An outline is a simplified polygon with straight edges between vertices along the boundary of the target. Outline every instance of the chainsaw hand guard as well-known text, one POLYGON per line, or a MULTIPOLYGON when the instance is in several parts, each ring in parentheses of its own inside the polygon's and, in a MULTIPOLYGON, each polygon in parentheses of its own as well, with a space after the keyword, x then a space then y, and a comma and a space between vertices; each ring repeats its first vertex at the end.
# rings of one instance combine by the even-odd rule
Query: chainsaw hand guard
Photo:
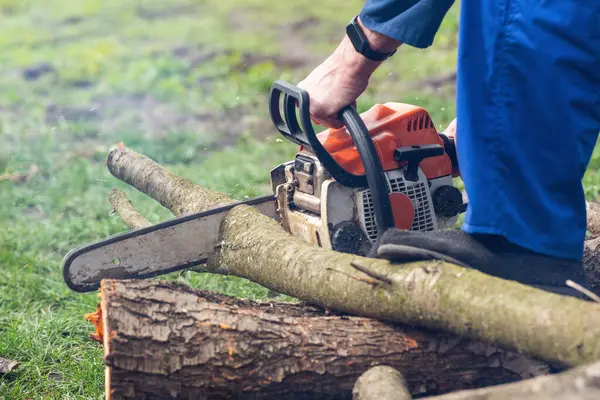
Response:
POLYGON ((312 151, 319 159, 325 168, 336 181, 345 186, 352 187, 368 187, 371 192, 375 207, 375 218, 380 236, 386 230, 395 226, 394 218, 389 196, 389 184, 374 144, 367 128, 357 111, 352 106, 347 106, 340 111, 339 116, 344 123, 358 150, 366 175, 356 175, 349 173, 338 164, 322 145, 313 129, 310 117, 310 100, 307 92, 297 87, 282 81, 277 81, 271 86, 269 107, 271 119, 281 134, 291 141, 312 151), (281 94, 284 94, 283 105, 281 103, 281 94), (296 112, 298 106, 299 121, 296 112), (280 109, 283 108, 284 119, 280 109))
MULTIPOLYGON (((310 115, 310 100, 307 92, 286 82, 279 80, 273 83, 270 92, 269 110, 271 119, 277 129, 285 138, 313 152, 333 178, 342 185, 349 187, 368 187, 366 175, 357 175, 350 173, 343 169, 327 151, 319 140, 312 126, 310 115), (283 94, 283 104, 281 99, 283 94)), ((354 129, 361 129, 355 126, 354 129)), ((360 116, 356 116, 359 121, 360 116)))

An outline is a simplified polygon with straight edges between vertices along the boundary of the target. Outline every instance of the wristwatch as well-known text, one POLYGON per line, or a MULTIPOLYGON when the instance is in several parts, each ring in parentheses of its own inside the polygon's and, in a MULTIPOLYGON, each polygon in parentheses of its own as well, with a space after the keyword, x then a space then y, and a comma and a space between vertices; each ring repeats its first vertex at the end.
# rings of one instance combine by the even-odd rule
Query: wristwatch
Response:
POLYGON ((358 18, 358 14, 349 23, 346 28, 346 32, 354 47, 357 52, 361 54, 365 57, 373 61, 382 61, 392 56, 396 51, 388 52, 385 53, 373 51, 370 47, 366 37, 363 31, 359 25, 357 20, 358 18))

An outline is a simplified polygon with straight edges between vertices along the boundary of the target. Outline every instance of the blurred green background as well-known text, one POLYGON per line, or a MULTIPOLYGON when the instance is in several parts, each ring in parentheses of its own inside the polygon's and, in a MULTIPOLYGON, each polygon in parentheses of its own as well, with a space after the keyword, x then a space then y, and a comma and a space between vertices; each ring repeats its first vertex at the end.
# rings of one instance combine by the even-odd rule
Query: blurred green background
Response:
MULTIPOLYGON (((269 119, 267 105, 268 89, 276 78, 298 83, 331 52, 342 37, 346 23, 361 9, 361 0, 292 1, 260 0, 124 0, 0 0, 0 355, 21 362, 20 368, 0 378, 0 399, 104 399, 102 353, 100 345, 88 338, 93 327, 82 317, 96 308, 97 295, 72 293, 63 282, 60 267, 63 256, 73 247, 127 230, 106 200, 111 187, 123 188, 144 215, 154 223, 172 217, 156 203, 110 176, 103 161, 111 148, 121 142, 191 180, 241 199, 269 192, 269 169, 294 155, 297 146, 281 140, 269 119)), ((358 100, 361 111, 378 102, 401 101, 426 107, 440 131, 454 118, 454 78, 458 23, 458 2, 447 16, 433 46, 426 50, 404 47, 376 73, 366 94, 358 100)), ((243 279, 186 273, 169 277, 199 287, 251 298, 264 298, 268 291, 243 279)), ((588 198, 598 195, 598 158, 596 154, 585 181, 588 198)))

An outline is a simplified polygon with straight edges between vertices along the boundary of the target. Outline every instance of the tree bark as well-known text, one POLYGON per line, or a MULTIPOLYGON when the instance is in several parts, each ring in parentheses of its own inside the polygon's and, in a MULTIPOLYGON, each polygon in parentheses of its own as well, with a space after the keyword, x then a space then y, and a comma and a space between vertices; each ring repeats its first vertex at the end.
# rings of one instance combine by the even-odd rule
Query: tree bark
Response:
POLYGON ((594 235, 600 235, 600 204, 592 202, 586 202, 587 222, 587 227, 590 232, 594 235))
POLYGON ((507 399, 530 400, 595 400, 600 399, 600 361, 568 370, 564 373, 547 376, 541 376, 523 381, 491 387, 456 392, 438 396, 427 397, 427 400, 503 400, 507 399))
POLYGON ((109 195, 109 201, 113 207, 114 211, 118 213, 121 219, 126 225, 132 229, 138 229, 153 226, 150 222, 137 211, 131 202, 127 197, 125 193, 118 189, 112 189, 109 195))
POLYGON ((584 265, 589 284, 592 291, 600 296, 600 236, 591 239, 586 240, 584 247, 584 265))
POLYGON ((305 304, 258 302, 243 300, 194 289, 168 281, 154 280, 119 281, 107 280, 102 282, 99 336, 104 345, 106 370, 106 392, 109 399, 149 399, 168 398, 191 399, 260 399, 350 399, 355 381, 363 373, 376 365, 388 365, 404 374, 410 394, 425 395, 515 381, 546 373, 549 369, 545 364, 479 342, 475 342, 449 334, 442 334, 369 319, 330 312, 305 304))
POLYGON ((406 382, 402 374, 392 367, 385 365, 381 365, 369 369, 358 378, 353 388, 353 400, 410 400, 412 397, 407 388, 406 382))
POLYGON ((204 211, 213 207, 226 204, 232 201, 228 196, 206 189, 170 172, 143 155, 128 150, 124 145, 120 144, 117 148, 109 153, 107 163, 109 171, 117 178, 131 185, 152 198, 168 209, 176 216, 180 216, 191 213, 204 211))
MULTIPOLYGON (((600 359, 600 305, 543 291, 443 262, 418 262, 396 265, 385 260, 364 258, 330 251, 310 245, 290 235, 276 222, 249 206, 238 206, 231 210, 221 226, 220 245, 207 264, 195 270, 243 277, 273 290, 319 306, 351 314, 438 330, 486 342, 549 362, 570 366, 580 365, 600 359)), ((177 215, 206 209, 231 200, 225 196, 200 187, 170 173, 150 159, 121 146, 110 153, 107 164, 113 175, 157 200, 177 215)))

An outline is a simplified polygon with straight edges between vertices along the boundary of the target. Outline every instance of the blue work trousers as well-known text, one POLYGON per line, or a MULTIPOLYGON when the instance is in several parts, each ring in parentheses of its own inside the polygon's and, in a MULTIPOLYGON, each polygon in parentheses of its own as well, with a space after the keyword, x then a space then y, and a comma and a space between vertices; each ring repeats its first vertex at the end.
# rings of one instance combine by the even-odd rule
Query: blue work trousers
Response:
POLYGON ((462 176, 469 201, 463 229, 470 233, 486 233, 503 235, 511 242, 540 253, 572 259, 582 259, 586 229, 586 207, 582 180, 600 132, 600 0, 583 1, 561 0, 462 0, 461 5, 457 84, 457 152, 462 176))
MULTIPOLYGON (((457 93, 457 150, 460 168, 469 199, 469 204, 463 228, 466 232, 498 234, 518 245, 543 254, 581 260, 586 229, 586 210, 582 179, 591 157, 600 129, 600 0, 462 0, 460 6, 457 93)), ((414 47, 425 48, 431 45, 442 21, 455 0, 366 0, 360 15, 365 26, 414 47)))

